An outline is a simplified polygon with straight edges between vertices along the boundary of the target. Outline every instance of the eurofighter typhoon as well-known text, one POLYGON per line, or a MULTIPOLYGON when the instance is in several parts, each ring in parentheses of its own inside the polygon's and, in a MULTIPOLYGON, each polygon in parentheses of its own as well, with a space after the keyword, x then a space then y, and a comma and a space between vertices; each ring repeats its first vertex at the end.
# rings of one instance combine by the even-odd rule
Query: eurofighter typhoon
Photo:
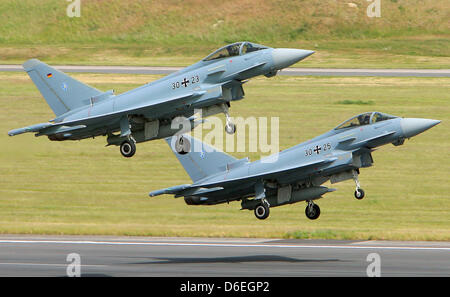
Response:
MULTIPOLYGON (((358 200, 366 196, 358 181, 359 169, 372 166, 373 162, 372 153, 377 147, 391 143, 396 146, 401 145, 408 139, 440 123, 438 120, 414 118, 402 118, 378 112, 367 112, 351 118, 330 131, 313 139, 300 144, 263 159, 253 162, 246 158, 239 160, 223 152, 219 151, 192 137, 194 149, 185 155, 175 154, 192 180, 192 184, 180 185, 152 192, 148 195, 172 194, 176 197, 183 197, 187 205, 211 205, 240 200, 242 209, 254 210, 255 216, 259 219, 267 219, 271 207, 304 201, 308 202, 304 213, 310 219, 317 219, 320 214, 320 207, 313 201, 334 190, 322 185, 329 180, 332 184, 353 178, 356 185, 354 195, 358 200)), ((165 140, 173 147, 174 137, 165 140)))
POLYGON ((181 134, 191 130, 202 122, 194 115, 195 111, 201 111, 202 118, 219 113, 225 113, 227 121, 225 128, 228 133, 233 134, 237 128, 231 121, 228 113, 231 102, 244 98, 244 91, 242 86, 248 79, 261 75, 268 77, 274 76, 280 70, 296 63, 314 53, 315 51, 296 49, 272 48, 248 42, 237 42, 218 49, 200 61, 163 78, 116 96, 112 90, 104 92, 76 80, 36 59, 29 60, 23 64, 23 67, 39 90, 57 117, 47 122, 9 131, 10 136, 30 132, 36 133, 35 136, 46 136, 53 141, 78 140, 99 136, 107 136, 107 145, 119 145, 121 154, 126 157, 132 157, 136 151, 136 143, 178 135, 178 152, 182 154, 188 152, 190 145, 181 134), (187 123, 180 133, 180 125, 172 125, 173 119, 183 117, 187 123))

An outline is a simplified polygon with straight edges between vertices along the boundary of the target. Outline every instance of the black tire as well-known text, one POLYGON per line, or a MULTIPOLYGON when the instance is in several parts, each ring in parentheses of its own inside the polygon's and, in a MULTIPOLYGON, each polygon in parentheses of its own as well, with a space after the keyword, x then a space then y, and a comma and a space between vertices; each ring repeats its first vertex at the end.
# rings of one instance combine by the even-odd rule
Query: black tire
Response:
POLYGON ((225 129, 226 133, 230 134, 230 135, 235 133, 236 131, 236 126, 235 124, 230 122, 231 123, 227 123, 225 127, 225 129))
POLYGON ((365 194, 365 192, 361 189, 357 189, 356 191, 355 189, 354 195, 356 199, 360 200, 364 198, 365 194))
POLYGON ((311 211, 309 205, 306 207, 305 212, 306 215, 308 219, 314 220, 318 218, 320 215, 320 208, 317 204, 313 204, 311 211))
POLYGON ((136 146, 134 142, 134 141, 129 140, 125 140, 120 146, 120 151, 123 156, 128 158, 133 157, 136 151, 136 146))
POLYGON ((257 205, 254 210, 254 213, 256 217, 257 218, 261 220, 262 220, 266 219, 269 215, 270 214, 270 210, 269 206, 265 203, 260 203, 262 204, 257 205))
POLYGON ((182 155, 187 154, 190 150, 191 147, 190 142, 187 138, 180 136, 176 141, 175 148, 177 153, 182 155))

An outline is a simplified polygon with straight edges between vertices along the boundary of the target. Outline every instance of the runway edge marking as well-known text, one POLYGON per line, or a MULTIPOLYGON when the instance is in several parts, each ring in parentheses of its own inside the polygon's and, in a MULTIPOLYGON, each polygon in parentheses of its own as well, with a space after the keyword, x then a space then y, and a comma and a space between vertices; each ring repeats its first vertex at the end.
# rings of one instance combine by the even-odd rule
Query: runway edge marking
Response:
POLYGON ((68 244, 101 245, 120 245, 155 246, 185 246, 208 247, 234 247, 265 248, 311 248, 334 249, 377 249, 400 250, 411 250, 450 251, 450 247, 433 247, 389 246, 366 246, 344 245, 295 245, 287 244, 283 245, 265 244, 238 244, 216 243, 187 243, 179 242, 181 243, 167 242, 131 242, 109 241, 66 241, 44 240, 0 240, 0 243, 7 244, 9 243, 14 244, 20 243, 39 244, 68 244))

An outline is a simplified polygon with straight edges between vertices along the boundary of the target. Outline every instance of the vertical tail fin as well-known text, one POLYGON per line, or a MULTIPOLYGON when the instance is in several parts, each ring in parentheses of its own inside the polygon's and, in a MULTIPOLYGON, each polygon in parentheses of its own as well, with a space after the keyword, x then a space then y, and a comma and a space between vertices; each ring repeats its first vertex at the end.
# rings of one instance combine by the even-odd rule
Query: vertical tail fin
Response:
POLYGON ((174 143, 177 139, 177 136, 166 138, 166 141, 183 167, 191 178, 193 182, 197 181, 212 175, 221 171, 225 171, 227 165, 236 161, 237 159, 204 143, 201 141, 186 134, 182 136, 190 142, 190 151, 187 153, 182 155, 176 152, 174 143))
POLYGON ((23 68, 28 74, 50 107, 57 116, 79 107, 87 105, 90 103, 90 98, 101 94, 102 92, 94 88, 82 83, 36 59, 32 59, 27 61, 23 64, 23 68))

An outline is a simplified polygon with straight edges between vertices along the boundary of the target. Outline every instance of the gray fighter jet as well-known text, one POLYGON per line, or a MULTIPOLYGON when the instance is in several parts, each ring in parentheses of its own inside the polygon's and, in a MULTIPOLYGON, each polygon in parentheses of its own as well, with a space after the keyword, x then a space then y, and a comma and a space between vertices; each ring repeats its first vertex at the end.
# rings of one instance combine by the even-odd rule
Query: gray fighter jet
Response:
MULTIPOLYGON (((271 207, 307 201, 305 212, 308 219, 317 219, 320 214, 320 207, 312 201, 320 198, 325 194, 336 190, 321 185, 329 180, 332 184, 350 179, 355 180, 356 188, 354 194, 357 199, 362 199, 365 195, 360 186, 358 178, 360 168, 370 167, 373 163, 372 154, 376 147, 390 143, 396 146, 401 145, 408 139, 440 123, 438 120, 414 118, 402 118, 377 112, 368 112, 356 116, 346 121, 327 133, 268 157, 251 163, 248 158, 238 160, 193 138, 194 144, 190 152, 184 155, 176 154, 178 159, 193 181, 193 184, 180 185, 152 192, 150 196, 165 194, 172 194, 176 197, 183 197, 187 205, 211 205, 239 200, 243 209, 253 210, 257 219, 267 219, 271 207)), ((174 137, 165 140, 173 147, 174 137)))
MULTIPOLYGON (((224 112, 227 120, 226 131, 231 134, 235 132, 235 126, 230 120, 228 112, 231 101, 239 100, 244 97, 243 84, 250 78, 261 75, 268 77, 276 75, 277 71, 290 66, 314 53, 314 51, 295 49, 272 48, 248 42, 238 42, 223 47, 212 53, 200 61, 192 65, 158 80, 116 96, 113 91, 103 92, 80 82, 36 59, 29 60, 22 65, 57 117, 47 122, 9 131, 10 136, 34 131, 36 136, 47 136, 51 140, 59 141, 68 140, 79 140, 103 135, 107 137, 107 145, 119 145, 122 156, 129 157, 135 155, 136 143, 178 135, 180 131, 180 124, 172 125, 173 118, 182 117, 189 119, 182 132, 188 132, 200 123, 194 115, 194 110, 201 110, 202 117, 224 112)), ((189 142, 179 136, 179 154, 189 151, 189 142)))

